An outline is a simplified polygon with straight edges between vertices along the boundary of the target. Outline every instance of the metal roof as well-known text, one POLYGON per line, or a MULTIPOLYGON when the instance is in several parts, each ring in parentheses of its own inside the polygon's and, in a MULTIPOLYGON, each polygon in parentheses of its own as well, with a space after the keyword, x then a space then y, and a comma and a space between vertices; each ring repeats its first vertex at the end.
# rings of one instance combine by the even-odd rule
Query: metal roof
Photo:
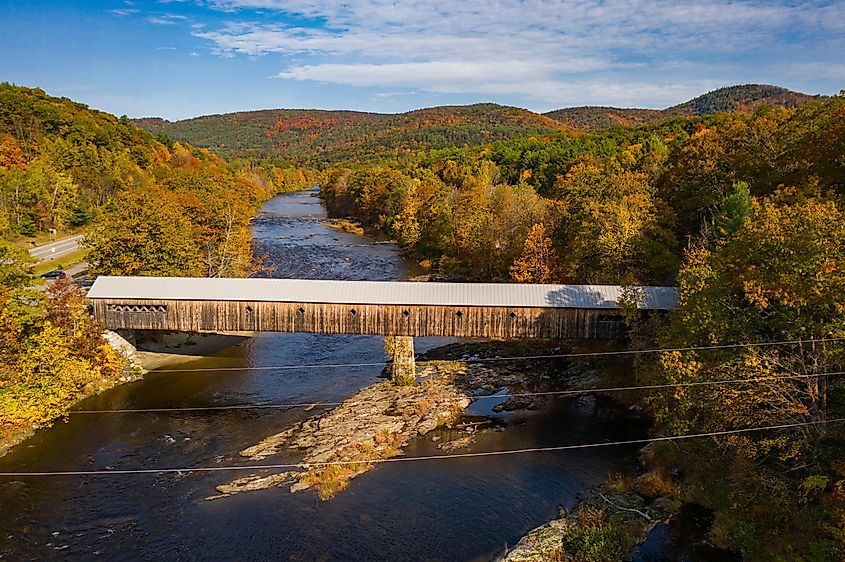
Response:
MULTIPOLYGON (((622 286, 602 285, 562 285, 540 284, 350 281, 250 278, 217 278, 127 277, 99 276, 87 294, 89 299, 130 300, 247 301, 374 305, 467 306, 502 307, 614 309, 623 293, 622 286)), ((677 308, 678 292, 675 287, 635 287, 644 296, 639 305, 639 309, 666 310, 677 308)))

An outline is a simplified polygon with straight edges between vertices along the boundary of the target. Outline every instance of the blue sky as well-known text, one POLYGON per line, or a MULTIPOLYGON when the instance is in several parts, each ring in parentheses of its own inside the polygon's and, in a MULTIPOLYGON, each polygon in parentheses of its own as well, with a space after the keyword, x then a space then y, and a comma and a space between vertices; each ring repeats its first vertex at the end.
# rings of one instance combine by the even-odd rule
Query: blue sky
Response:
POLYGON ((241 110, 284 107, 340 109, 393 112, 436 105, 491 101, 541 111, 576 105, 606 105, 664 108, 721 86, 743 83, 771 83, 810 93, 834 94, 845 87, 845 1, 727 0, 678 1, 600 0, 418 0, 414 1, 310 0, 0 0, 0 79, 68 97, 118 115, 182 118, 241 110))

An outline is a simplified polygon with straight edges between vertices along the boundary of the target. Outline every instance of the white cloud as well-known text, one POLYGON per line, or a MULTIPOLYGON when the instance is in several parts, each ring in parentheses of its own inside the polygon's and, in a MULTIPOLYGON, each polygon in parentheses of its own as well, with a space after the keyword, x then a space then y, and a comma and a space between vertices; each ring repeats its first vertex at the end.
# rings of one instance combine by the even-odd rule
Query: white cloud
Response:
POLYGON ((163 15, 151 15, 146 18, 148 22, 157 25, 174 25, 188 19, 184 16, 175 14, 165 14, 163 15))
POLYGON ((845 63, 839 62, 801 62, 803 63, 790 64, 784 69, 784 73, 790 76, 805 79, 817 80, 822 77, 841 81, 845 81, 845 63))
POLYGON ((140 9, 128 8, 118 9, 109 10, 109 13, 121 17, 135 14, 140 13, 140 9))
POLYGON ((524 61, 452 61, 439 61, 384 64, 328 64, 296 66, 278 74, 282 78, 340 83, 356 86, 380 86, 407 87, 422 83, 431 91, 446 93, 454 93, 463 89, 466 81, 477 84, 485 90, 495 91, 505 87, 512 91, 522 89, 517 85, 532 81, 541 81, 552 71, 582 71, 600 67, 602 63, 586 60, 580 61, 570 60, 558 65, 542 61, 532 63, 524 61))
POLYGON ((629 104, 675 102, 707 85, 724 85, 727 68, 736 68, 741 57, 782 49, 803 35, 831 37, 842 44, 837 32, 845 29, 845 1, 815 0, 798 3, 788 0, 699 0, 695 3, 679 0, 521 0, 418 0, 399 2, 395 0, 204 0, 207 6, 234 14, 231 18, 252 17, 257 10, 276 24, 234 21, 218 29, 194 30, 194 35, 212 42, 215 53, 223 56, 279 54, 288 57, 305 57, 307 62, 287 65, 278 77, 364 87, 406 88, 439 93, 519 94, 542 100, 586 100, 586 94, 597 95, 604 103, 629 100, 629 104))

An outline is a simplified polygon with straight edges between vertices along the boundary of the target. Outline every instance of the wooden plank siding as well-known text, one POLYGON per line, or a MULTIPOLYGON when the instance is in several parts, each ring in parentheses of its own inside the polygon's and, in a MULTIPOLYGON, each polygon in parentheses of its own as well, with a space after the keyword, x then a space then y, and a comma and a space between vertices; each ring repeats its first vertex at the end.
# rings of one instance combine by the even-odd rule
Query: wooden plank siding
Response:
POLYGON ((154 300, 100 299, 91 299, 95 315, 109 329, 131 329, 194 332, 220 332, 251 331, 412 336, 444 336, 478 338, 618 339, 624 337, 625 328, 618 309, 546 308, 465 306, 336 304, 258 301, 154 300))

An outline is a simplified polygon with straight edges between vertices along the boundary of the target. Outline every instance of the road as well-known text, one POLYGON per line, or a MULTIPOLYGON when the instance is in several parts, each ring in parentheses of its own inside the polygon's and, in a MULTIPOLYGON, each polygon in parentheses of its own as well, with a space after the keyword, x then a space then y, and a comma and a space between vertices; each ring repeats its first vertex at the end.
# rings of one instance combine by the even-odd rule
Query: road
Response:
POLYGON ((29 249, 29 254, 39 261, 51 261, 71 254, 75 252, 80 248, 79 243, 85 235, 77 235, 52 242, 51 243, 29 249))

